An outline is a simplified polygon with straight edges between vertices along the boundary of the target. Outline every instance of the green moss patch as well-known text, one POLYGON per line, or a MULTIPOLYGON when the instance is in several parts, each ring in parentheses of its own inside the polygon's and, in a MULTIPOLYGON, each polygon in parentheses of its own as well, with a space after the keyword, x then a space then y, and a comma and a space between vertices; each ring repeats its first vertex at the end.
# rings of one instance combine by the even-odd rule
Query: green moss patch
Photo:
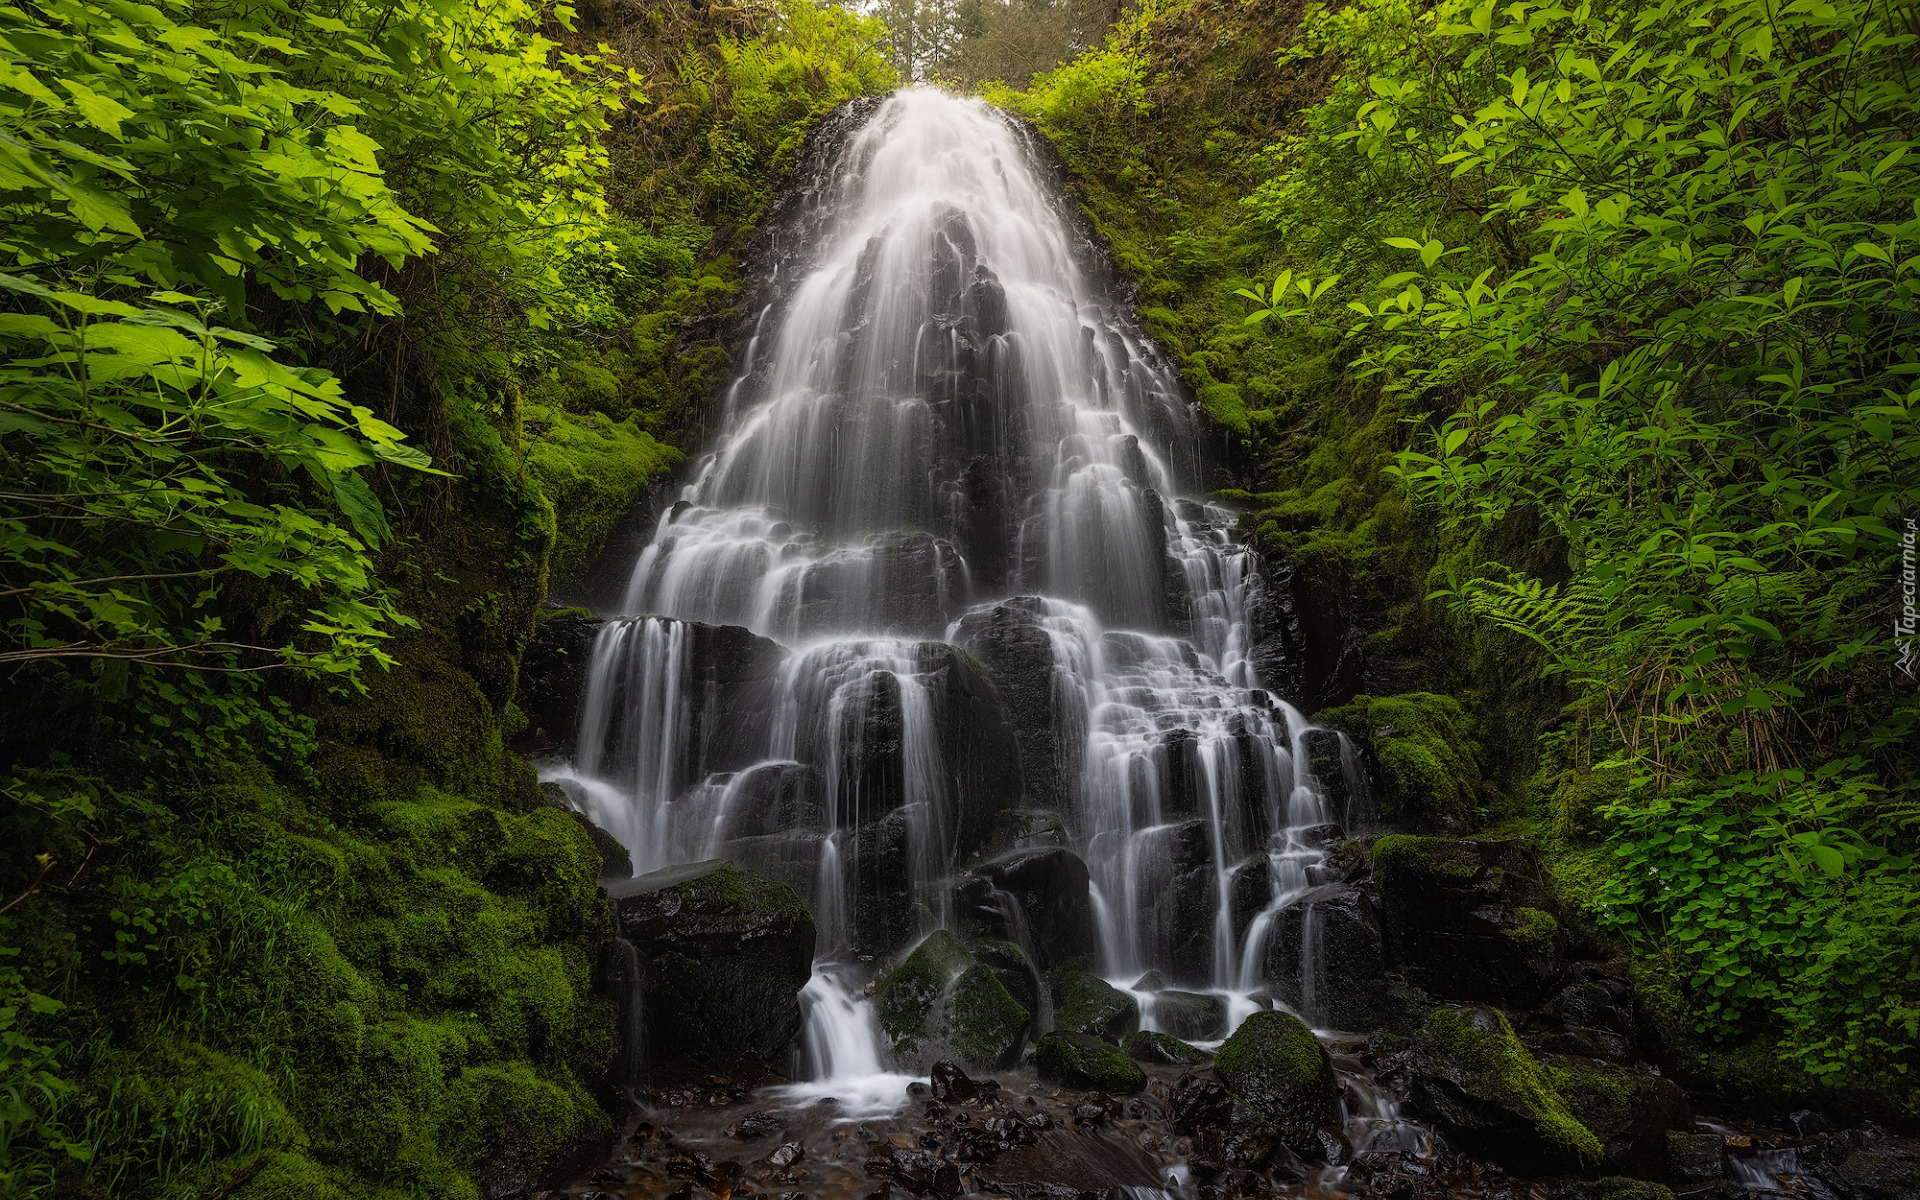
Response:
POLYGON ((1076 1090, 1121 1093, 1138 1092, 1145 1087, 1145 1075, 1141 1068, 1119 1051, 1095 1038, 1075 1032, 1054 1032, 1042 1037, 1035 1050, 1035 1064, 1042 1078, 1076 1090))

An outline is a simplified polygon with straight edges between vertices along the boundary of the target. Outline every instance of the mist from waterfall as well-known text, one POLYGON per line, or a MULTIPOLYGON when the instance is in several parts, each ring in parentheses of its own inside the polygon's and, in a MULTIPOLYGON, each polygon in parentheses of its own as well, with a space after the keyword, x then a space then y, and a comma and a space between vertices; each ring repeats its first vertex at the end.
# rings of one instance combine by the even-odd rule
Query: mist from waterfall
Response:
MULTIPOLYGON (((782 222, 769 290, 724 401, 720 436, 633 566, 620 616, 598 635, 573 762, 546 772, 631 852, 637 872, 709 857, 735 857, 792 883, 806 896, 822 931, 809 1002, 808 1069, 850 1093, 886 1070, 862 986, 920 934, 952 922, 952 882, 994 811, 1035 800, 991 793, 1003 764, 955 729, 993 688, 977 681, 990 630, 1012 623, 1044 653, 1046 729, 1014 732, 1053 751, 1025 766, 1029 794, 1048 778, 1072 848, 1088 863, 1101 973, 1123 988, 1149 970, 1227 995, 1236 1018, 1259 1004, 1267 934, 1277 913, 1319 881, 1321 828, 1342 819, 1308 769, 1305 719, 1262 687, 1254 615, 1263 585, 1253 554, 1234 539, 1235 513, 1185 495, 1200 487, 1195 421, 1171 367, 1141 330, 1027 129, 986 104, 916 87, 890 96, 822 155, 782 222), (781 645, 749 711, 714 713, 714 697, 750 670, 699 666, 704 626, 737 626, 781 645), (1205 912, 1203 937, 1184 932, 1187 911, 1205 912)), ((775 653, 740 633, 738 655, 775 653)))

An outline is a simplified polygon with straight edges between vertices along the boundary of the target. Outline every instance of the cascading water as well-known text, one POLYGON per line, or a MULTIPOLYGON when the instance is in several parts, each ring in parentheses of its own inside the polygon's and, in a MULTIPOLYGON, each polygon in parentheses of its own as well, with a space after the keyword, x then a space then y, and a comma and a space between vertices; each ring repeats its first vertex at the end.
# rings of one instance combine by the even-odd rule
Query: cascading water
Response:
POLYGON ((1322 857, 1311 830, 1339 819, 1308 772, 1303 718, 1261 688, 1256 649, 1261 578, 1224 508, 1196 500, 1197 442, 1175 375, 1138 329, 1023 128, 985 104, 915 87, 888 97, 823 155, 781 228, 769 292, 723 409, 725 436, 657 527, 625 590, 625 613, 598 636, 573 763, 548 770, 591 817, 629 846, 637 872, 721 854, 746 860, 805 892, 821 927, 807 1037, 810 1069, 845 1090, 884 1072, 869 1004, 858 989, 918 935, 952 921, 952 875, 983 851, 1003 810, 1052 808, 1089 871, 1101 973, 1123 986, 1146 971, 1229 996, 1236 1017, 1253 1008, 1273 916, 1309 890, 1322 857), (1016 706, 1011 681, 1022 670, 1033 685, 1016 706), (1015 642, 1033 652, 1009 668, 1015 642))

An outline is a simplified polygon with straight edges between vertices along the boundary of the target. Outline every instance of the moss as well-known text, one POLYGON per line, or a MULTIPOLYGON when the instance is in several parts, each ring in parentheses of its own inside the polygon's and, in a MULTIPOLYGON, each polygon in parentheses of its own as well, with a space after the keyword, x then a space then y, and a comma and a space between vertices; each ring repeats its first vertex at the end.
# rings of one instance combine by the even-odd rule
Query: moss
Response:
POLYGON ((1286 1012, 1264 1011, 1251 1014, 1218 1049, 1213 1068, 1223 1084, 1296 1150, 1308 1150, 1316 1128, 1337 1119, 1338 1105, 1335 1077, 1328 1053, 1301 1019, 1286 1012))
POLYGON ((935 1054, 953 1053, 978 1069, 1004 1066, 1017 1056, 1031 1021, 1031 1012, 1015 999, 990 966, 977 960, 953 932, 940 929, 921 942, 898 967, 879 980, 875 993, 880 1025, 896 1058, 908 1063, 935 1054))
POLYGON ((1391 834, 1373 842, 1371 850, 1376 873, 1439 874, 1461 879, 1469 878, 1481 869, 1482 862, 1469 845, 1456 840, 1407 834, 1391 834))
POLYGON ((1144 1072, 1124 1054, 1092 1037, 1070 1031, 1049 1033, 1040 1040, 1035 1050, 1035 1065, 1042 1078, 1077 1090, 1128 1093, 1143 1090, 1146 1081, 1144 1072))
POLYGON ((1056 1029, 1090 1035, 1115 1043, 1139 1027, 1140 1016, 1137 1000, 1090 973, 1066 969, 1055 969, 1048 977, 1056 1029))
POLYGON ((1457 698, 1422 691, 1387 697, 1357 696, 1350 704, 1316 714, 1314 722, 1365 738, 1379 766, 1379 802, 1382 816, 1392 824, 1429 831, 1458 831, 1484 822, 1492 810, 1492 798, 1483 779, 1473 721, 1457 698))
POLYGON ((1559 931, 1559 922, 1549 913, 1535 908, 1521 907, 1514 912, 1519 922, 1516 926, 1502 931, 1506 936, 1530 951, 1538 953, 1551 953, 1555 946, 1559 931))
POLYGON ((1569 1112, 1550 1075, 1523 1046, 1503 1015, 1488 1008, 1440 1007, 1430 1012, 1418 1037, 1425 1051, 1441 1060, 1468 1092, 1524 1117, 1545 1145, 1583 1163, 1599 1162, 1603 1152, 1598 1139, 1569 1112))
POLYGON ((556 511, 557 537, 551 568, 556 586, 576 590, 582 583, 587 568, 618 524, 626 519, 645 487, 682 463, 680 452, 659 442, 631 417, 619 422, 594 412, 580 416, 562 409, 530 403, 524 406, 524 426, 530 440, 525 452, 527 469, 556 511))

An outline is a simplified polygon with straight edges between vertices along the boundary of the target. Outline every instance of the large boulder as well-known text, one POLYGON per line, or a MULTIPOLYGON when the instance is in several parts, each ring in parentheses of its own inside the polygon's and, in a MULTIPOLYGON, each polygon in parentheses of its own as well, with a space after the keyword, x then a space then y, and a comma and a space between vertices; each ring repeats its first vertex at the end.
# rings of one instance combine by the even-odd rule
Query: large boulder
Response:
POLYGON ((1361 1033, 1380 1028, 1389 1014, 1385 1000, 1388 969, 1384 939, 1374 905, 1365 891, 1352 885, 1330 884, 1314 889, 1275 915, 1264 956, 1264 977, 1278 996, 1289 1006, 1320 1027, 1361 1033))
POLYGON ((1056 1031, 1042 1037, 1035 1050, 1035 1064, 1042 1078, 1076 1090, 1124 1093, 1138 1092, 1145 1087, 1145 1072, 1123 1053, 1098 1039, 1070 1031, 1056 1031))
POLYGON ((1228 1014, 1225 999, 1219 995, 1175 990, 1162 990, 1153 994, 1151 1003, 1154 1024, 1161 1030, 1182 1039, 1208 1041, 1220 1039, 1226 1035, 1228 1014))
POLYGON ((1189 985, 1211 982, 1215 931, 1215 915, 1219 900, 1211 836, 1206 819, 1194 819, 1162 826, 1141 839, 1138 851, 1147 885, 1146 894, 1153 896, 1149 919, 1158 959, 1167 963, 1172 979, 1189 985))
POLYGON ((647 1060, 659 1065, 683 1058, 720 1071, 782 1061, 803 1025, 799 995, 809 979, 817 932, 813 918, 792 888, 722 862, 710 861, 671 868, 607 885, 619 935, 634 947, 640 968, 641 1030, 647 1060))
POLYGON ((1133 996, 1119 990, 1092 973, 1068 969, 1055 969, 1048 978, 1053 1009, 1053 1023, 1056 1030, 1087 1035, 1115 1044, 1140 1028, 1139 1005, 1133 996))
POLYGON ((1480 1005, 1432 1009, 1415 1037, 1407 1063, 1410 1100, 1417 1114, 1434 1123, 1447 1140, 1470 1155, 1492 1160, 1522 1175, 1566 1173, 1590 1167, 1605 1157, 1601 1142, 1569 1111, 1550 1074, 1532 1057, 1500 1012, 1480 1005))
POLYGON ((1892 1136, 1870 1130, 1858 1139, 1859 1145, 1822 1174, 1838 1184, 1858 1200, 1907 1200, 1920 1195, 1920 1139, 1892 1136))
POLYGON ((578 710, 595 639, 605 622, 582 609, 543 613, 521 658, 515 702, 527 720, 527 726, 511 736, 511 748, 522 755, 564 754, 572 749, 577 733, 578 710))
POLYGON ((923 1072, 939 1060, 953 1060, 983 1071, 1008 1066, 1018 1059, 1031 1023, 1031 1012, 1013 997, 991 966, 977 959, 956 934, 942 929, 925 938, 899 966, 879 980, 875 993, 880 1026, 895 1064, 923 1072))
POLYGON ((1253 1012, 1223 1044, 1215 1057, 1214 1071, 1228 1090, 1287 1146, 1304 1157, 1318 1157, 1325 1153, 1317 1134, 1322 1126, 1338 1126, 1339 1102, 1336 1077, 1328 1053, 1308 1027, 1292 1014, 1275 1011, 1253 1012))
POLYGON ((1632 1067, 1573 1056, 1549 1055, 1540 1059, 1547 1077, 1570 1113, 1596 1137, 1602 1145, 1601 1169, 1609 1174, 1648 1180, 1663 1180, 1669 1178, 1670 1131, 1692 1129, 1692 1114, 1685 1095, 1673 1081, 1645 1067, 1632 1067))
POLYGON ((1523 839, 1470 840, 1394 835, 1378 839, 1371 851, 1388 956, 1407 981, 1441 1000, 1489 1002, 1519 1009, 1536 1005, 1560 983, 1566 947, 1536 849, 1523 839))
POLYGON ((1011 941, 1030 948, 1042 972, 1057 966, 1089 965, 1097 944, 1090 900, 1088 868, 1078 855, 1064 848, 1043 848, 1016 852, 974 869, 956 885, 956 912, 963 928, 978 936, 1011 941))

